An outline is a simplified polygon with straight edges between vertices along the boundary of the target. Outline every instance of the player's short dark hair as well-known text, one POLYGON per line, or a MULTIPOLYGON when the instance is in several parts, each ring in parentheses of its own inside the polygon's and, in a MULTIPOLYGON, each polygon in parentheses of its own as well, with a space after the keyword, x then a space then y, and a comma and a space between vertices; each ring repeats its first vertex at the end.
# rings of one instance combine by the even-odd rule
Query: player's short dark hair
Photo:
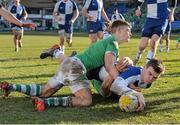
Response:
POLYGON ((155 72, 159 74, 164 72, 165 68, 161 60, 155 59, 151 59, 146 65, 147 69, 148 67, 152 67, 153 68, 155 72))
POLYGON ((111 25, 111 30, 113 33, 115 28, 116 30, 118 27, 122 28, 120 27, 127 26, 131 28, 131 24, 128 22, 124 20, 120 19, 113 21, 111 25))

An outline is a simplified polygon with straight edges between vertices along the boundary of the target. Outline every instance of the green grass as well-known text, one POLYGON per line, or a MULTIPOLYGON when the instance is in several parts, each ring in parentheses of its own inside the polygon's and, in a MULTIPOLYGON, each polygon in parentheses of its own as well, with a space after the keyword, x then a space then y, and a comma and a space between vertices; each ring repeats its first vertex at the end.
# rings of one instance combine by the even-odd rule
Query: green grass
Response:
MULTIPOLYGON (((140 113, 127 113, 121 112, 118 106, 118 101, 114 99, 103 99, 92 87, 93 97, 93 104, 91 107, 77 108, 65 108, 59 107, 53 108, 49 108, 43 112, 37 112, 34 108, 29 97, 23 94, 17 93, 11 93, 7 99, 2 99, 2 92, 0 91, 0 124, 20 123, 24 124, 27 123, 31 124, 36 123, 41 124, 45 123, 52 124, 60 123, 71 124, 83 123, 92 124, 108 124, 112 123, 121 124, 132 123, 136 124, 141 123, 141 124, 152 123, 180 123, 180 55, 179 57, 180 50, 175 50, 175 39, 177 38, 177 34, 172 38, 170 51, 168 54, 164 52, 162 53, 157 52, 157 57, 163 60, 166 66, 166 71, 164 75, 159 79, 155 82, 151 88, 147 90, 142 90, 146 100, 146 107, 144 111, 140 113)), ((7 81, 13 83, 23 83, 28 84, 30 83, 45 84, 55 72, 59 65, 58 61, 54 59, 50 59, 40 60, 39 55, 42 50, 49 47, 54 44, 58 42, 58 38, 56 35, 42 34, 38 35, 38 31, 35 35, 25 35, 23 39, 23 47, 19 53, 15 53, 13 44, 12 39, 12 35, 6 34, 0 35, 0 81, 7 81)), ((120 50, 120 57, 127 56, 134 58, 139 40, 139 36, 136 36, 128 43, 121 45, 120 50)), ((71 48, 67 47, 66 50, 66 54, 69 55, 73 49, 79 52, 83 51, 90 43, 88 37, 78 35, 73 38, 73 45, 71 48)), ((70 90, 66 87, 59 91, 54 95, 59 96, 70 94, 70 90)), ((146 56, 147 50, 138 64, 139 65, 143 65, 146 56)))

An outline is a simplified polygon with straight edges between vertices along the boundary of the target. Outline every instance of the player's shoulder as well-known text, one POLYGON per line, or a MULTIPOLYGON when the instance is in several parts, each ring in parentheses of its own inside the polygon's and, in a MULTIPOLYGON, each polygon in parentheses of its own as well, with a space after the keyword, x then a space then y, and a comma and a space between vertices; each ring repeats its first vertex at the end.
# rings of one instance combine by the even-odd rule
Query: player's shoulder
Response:
POLYGON ((128 66, 124 71, 119 74, 119 76, 125 79, 127 79, 127 78, 140 75, 142 67, 130 66, 128 66))
POLYGON ((128 70, 133 72, 134 74, 142 72, 141 71, 142 67, 134 66, 128 66, 127 70, 128 68, 128 70))

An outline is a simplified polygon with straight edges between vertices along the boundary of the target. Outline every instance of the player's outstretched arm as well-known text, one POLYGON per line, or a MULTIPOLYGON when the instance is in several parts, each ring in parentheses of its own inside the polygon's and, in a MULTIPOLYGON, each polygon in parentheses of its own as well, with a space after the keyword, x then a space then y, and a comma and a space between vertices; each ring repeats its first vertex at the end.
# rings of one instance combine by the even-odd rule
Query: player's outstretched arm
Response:
POLYGON ((35 29, 36 25, 35 23, 24 23, 23 22, 22 27, 27 27, 33 29, 35 29))
POLYGON ((0 15, 8 21, 15 24, 19 26, 22 26, 22 22, 19 21, 15 16, 5 9, 6 8, 1 7, 0 10, 0 15))

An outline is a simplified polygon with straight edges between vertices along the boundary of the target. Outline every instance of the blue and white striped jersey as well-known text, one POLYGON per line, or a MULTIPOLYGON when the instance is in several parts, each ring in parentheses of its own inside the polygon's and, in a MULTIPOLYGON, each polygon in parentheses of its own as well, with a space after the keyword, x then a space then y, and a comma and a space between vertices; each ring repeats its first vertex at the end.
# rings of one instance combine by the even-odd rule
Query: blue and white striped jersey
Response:
MULTIPOLYGON (((167 10, 168 6, 168 0, 147 0, 147 18, 163 19, 167 19, 168 14, 167 10)), ((137 0, 140 2, 144 2, 144 0, 137 0)))
MULTIPOLYGON (((12 4, 12 5, 8 7, 8 9, 18 20, 22 21, 23 16, 25 12, 26 11, 25 6, 21 5, 21 4, 17 6, 14 4, 12 4)), ((11 27, 14 28, 14 27, 17 28, 17 27, 21 28, 23 27, 20 27, 12 23, 11 22, 11 27)))
POLYGON ((21 20, 23 16, 23 14, 24 14, 26 10, 24 6, 20 4, 21 5, 16 6, 15 4, 11 4, 13 5, 9 6, 8 10, 18 19, 21 20))
POLYGON ((110 88, 111 91, 118 95, 122 95, 124 93, 128 91, 132 91, 132 89, 128 87, 128 85, 133 84, 137 87, 144 88, 148 88, 152 85, 150 84, 146 84, 141 82, 141 75, 142 67, 128 66, 128 68, 124 71, 120 73, 119 74, 118 76, 113 83, 110 88))
POLYGON ((93 21, 94 22, 102 20, 101 19, 101 12, 103 8, 103 0, 86 0, 84 7, 87 8, 88 13, 94 17, 92 20, 87 19, 87 21, 93 21))
POLYGON ((74 11, 78 9, 76 4, 73 0, 69 0, 65 1, 66 0, 61 0, 55 4, 54 12, 57 12, 59 15, 61 19, 62 20, 58 21, 59 24, 64 25, 69 24, 71 19, 72 19, 74 11))

